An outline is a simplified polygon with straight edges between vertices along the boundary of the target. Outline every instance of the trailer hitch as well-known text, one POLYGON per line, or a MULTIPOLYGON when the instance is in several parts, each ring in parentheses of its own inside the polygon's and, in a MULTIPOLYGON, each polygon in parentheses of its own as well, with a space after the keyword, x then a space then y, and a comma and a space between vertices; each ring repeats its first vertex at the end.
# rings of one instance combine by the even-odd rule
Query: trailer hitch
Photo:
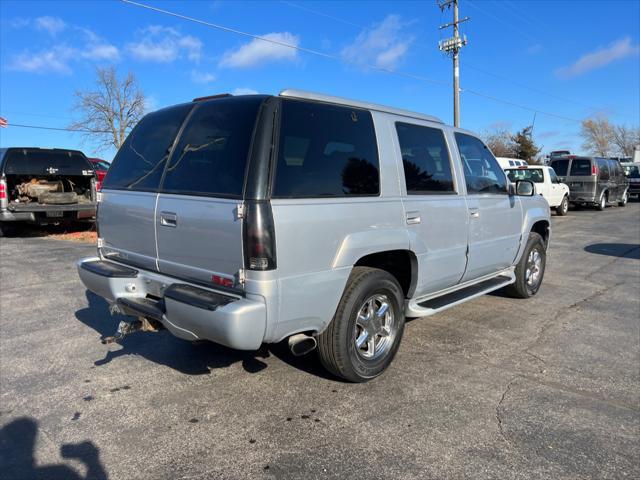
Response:
POLYGON ((143 317, 139 317, 138 319, 130 320, 123 320, 119 322, 116 332, 113 336, 104 337, 102 340, 102 344, 120 343, 124 337, 128 336, 128 335, 137 331, 157 332, 161 326, 156 322, 143 317))

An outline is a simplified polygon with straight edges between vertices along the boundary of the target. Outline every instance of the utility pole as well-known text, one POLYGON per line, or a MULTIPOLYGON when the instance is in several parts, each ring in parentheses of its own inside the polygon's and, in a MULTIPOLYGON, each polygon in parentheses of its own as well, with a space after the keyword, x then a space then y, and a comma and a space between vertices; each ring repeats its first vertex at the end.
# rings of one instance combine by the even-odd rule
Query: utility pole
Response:
POLYGON ((453 37, 439 41, 439 49, 449 55, 453 58, 453 88, 454 110, 454 127, 460 127, 460 110, 459 95, 460 91, 459 82, 459 53, 462 47, 467 44, 466 35, 460 38, 459 31, 459 24, 469 20, 469 16, 459 20, 458 5, 458 0, 436 0, 441 11, 453 7, 453 22, 442 25, 438 28, 441 30, 449 27, 453 27, 453 37))

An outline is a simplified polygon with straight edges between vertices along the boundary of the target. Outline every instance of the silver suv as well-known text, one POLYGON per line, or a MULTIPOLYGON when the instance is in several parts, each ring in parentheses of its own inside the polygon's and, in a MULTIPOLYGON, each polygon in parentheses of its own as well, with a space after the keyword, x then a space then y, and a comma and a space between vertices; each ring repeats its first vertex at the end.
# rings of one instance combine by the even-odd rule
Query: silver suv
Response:
POLYGON ((502 287, 521 299, 534 295, 541 285, 550 233, 549 206, 541 196, 534 196, 532 182, 509 183, 491 152, 473 133, 448 126, 433 116, 372 104, 288 89, 277 96, 220 96, 204 98, 148 114, 134 129, 118 153, 104 181, 98 204, 98 256, 79 261, 79 274, 87 288, 110 301, 113 310, 139 318, 119 325, 115 340, 134 330, 165 327, 181 339, 205 339, 244 351, 288 339, 292 352, 298 356, 316 348, 326 369, 355 383, 371 379, 384 372, 398 350, 406 318, 427 316, 502 287))

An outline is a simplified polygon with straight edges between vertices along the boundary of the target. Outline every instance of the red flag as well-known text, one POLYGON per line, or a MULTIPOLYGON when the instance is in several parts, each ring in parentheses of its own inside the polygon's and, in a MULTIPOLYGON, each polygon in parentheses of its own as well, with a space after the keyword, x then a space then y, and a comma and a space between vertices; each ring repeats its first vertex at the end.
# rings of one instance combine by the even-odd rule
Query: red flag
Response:
POLYGON ((7 120, 5 118, 1 117, 0 118, 0 127, 6 128, 8 124, 7 120))

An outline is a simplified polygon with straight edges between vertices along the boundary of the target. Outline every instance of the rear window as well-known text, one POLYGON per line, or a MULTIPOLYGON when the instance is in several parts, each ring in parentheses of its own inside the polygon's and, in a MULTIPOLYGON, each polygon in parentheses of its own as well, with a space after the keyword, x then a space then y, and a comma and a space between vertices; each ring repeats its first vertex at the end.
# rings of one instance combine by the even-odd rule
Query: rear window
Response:
POLYGON ((640 178, 640 169, 637 165, 633 165, 629 166, 625 165, 622 167, 625 174, 628 178, 633 178, 635 179, 640 178))
POLYGON ((118 152, 109 170, 103 183, 103 189, 122 189, 131 190, 154 191, 158 188, 165 165, 178 132, 193 104, 185 104, 164 109, 146 115, 131 132, 118 152))
POLYGON ((380 190, 378 154, 373 123, 370 112, 355 108, 290 100, 283 100, 277 163, 273 196, 282 198, 299 197, 338 197, 364 195, 378 195, 380 190))
POLYGON ((557 175, 561 176, 565 176, 567 175, 569 160, 564 159, 566 160, 555 160, 551 162, 550 166, 553 168, 557 175))
POLYGON ((4 174, 29 175, 41 174, 62 175, 93 175, 93 168, 83 154, 76 151, 33 149, 11 149, 6 153, 4 174))
POLYGON ((263 100, 261 97, 219 99, 198 105, 188 121, 168 165, 162 187, 163 192, 210 196, 219 196, 236 198, 242 196, 248 154, 258 110, 263 100))
POLYGON ((544 175, 542 169, 507 169, 506 172, 508 177, 511 182, 515 182, 519 180, 525 180, 530 181, 536 183, 544 183, 544 175))
POLYGON ((591 175, 591 161, 588 159, 573 159, 571 165, 570 176, 586 176, 591 175))

